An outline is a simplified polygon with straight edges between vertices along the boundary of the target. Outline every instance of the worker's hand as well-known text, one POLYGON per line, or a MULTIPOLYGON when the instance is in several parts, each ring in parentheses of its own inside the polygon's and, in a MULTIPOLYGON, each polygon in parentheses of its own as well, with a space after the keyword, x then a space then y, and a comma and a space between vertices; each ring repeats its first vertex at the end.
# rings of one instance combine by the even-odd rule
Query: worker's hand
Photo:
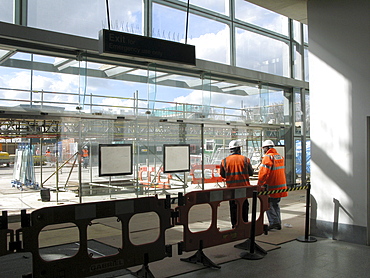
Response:
POLYGON ((264 183, 264 185, 258 185, 261 189, 261 191, 267 191, 267 187, 264 183))

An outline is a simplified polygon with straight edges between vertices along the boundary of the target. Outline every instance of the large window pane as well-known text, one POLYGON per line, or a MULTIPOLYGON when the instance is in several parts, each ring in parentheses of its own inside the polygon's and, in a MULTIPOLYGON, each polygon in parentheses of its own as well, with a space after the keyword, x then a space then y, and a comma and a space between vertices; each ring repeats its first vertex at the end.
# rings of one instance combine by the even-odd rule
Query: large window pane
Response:
POLYGON ((292 76, 296 79, 302 80, 302 49, 303 49, 300 44, 296 43, 294 43, 293 46, 293 53, 294 71, 294 76, 292 76))
POLYGON ((186 13, 182 11, 163 6, 164 5, 153 4, 152 27, 153 25, 152 32, 152 37, 157 38, 179 42, 185 42, 185 33, 186 33, 185 29, 186 13))
MULTIPOLYGON (((142 8, 143 10, 142 0, 110 0, 109 3, 110 7, 111 29, 114 30, 130 33, 142 35, 143 33, 143 28, 142 24, 143 20, 143 13, 142 8)), ((108 27, 105 23, 104 28, 108 29, 108 27)), ((105 2, 104 0, 99 2, 105 2)))
POLYGON ((275 124, 282 124, 285 122, 284 117, 284 112, 286 108, 285 106, 287 105, 285 100, 284 91, 282 90, 266 86, 262 86, 259 97, 260 97, 259 101, 260 101, 259 107, 260 111, 260 122, 264 123, 275 124))
POLYGON ((301 26, 300 22, 293 20, 293 38, 296 42, 301 43, 301 26))
MULTIPOLYGON (((28 26, 60 32, 93 38, 98 38, 98 31, 104 28, 108 30, 108 25, 105 1, 93 0, 82 0, 78 1, 70 0, 59 1, 49 0, 34 0, 28 9, 28 26)), ((109 5, 111 26, 111 30, 115 30, 140 34, 142 33, 142 6, 140 0, 110 0, 109 5)))
POLYGON ((280 33, 284 35, 288 35, 288 18, 284 16, 268 10, 248 2, 244 0, 235 0, 235 14, 236 18, 244 21, 272 31, 280 33))
POLYGON ((236 31, 236 66, 254 70, 287 77, 289 76, 289 47, 287 43, 280 41, 255 33, 245 30, 237 28, 236 31))
POLYGON ((193 15, 190 18, 190 40, 188 40, 188 43, 196 46, 196 58, 201 59, 227 64, 231 63, 230 62, 230 41, 229 36, 230 30, 228 25, 224 24, 208 19, 193 15), (202 26, 202 28, 198 27, 202 26))
POLYGON ((303 27, 304 39, 304 43, 308 43, 308 26, 304 24, 303 27))
POLYGON ((309 65, 308 52, 309 54, 308 48, 304 48, 304 61, 305 77, 305 81, 308 82, 309 82, 309 65))
POLYGON ((31 74, 30 70, 19 69, 13 68, 4 67, 0 67, 0 106, 16 106, 20 104, 27 104, 30 99, 30 94, 31 74))
MULTIPOLYGON (((229 64, 230 58, 230 43, 229 35, 230 31, 227 25, 202 17, 190 14, 189 19, 189 26, 187 43, 196 46, 196 58, 217 62, 229 64)), ((154 4, 153 7, 153 37, 185 43, 186 30, 185 29, 186 13, 181 11, 160 5, 154 4)))
POLYGON ((2 0, 4 1, 0 1, 1 8, 0 9, 0 21, 11 23, 13 23, 13 2, 15 1, 11 0, 2 0))
MULTIPOLYGON (((228 15, 229 13, 229 0, 190 0, 190 4, 193 5, 194 5, 207 9, 223 14, 228 15)), ((187 2, 187 0, 178 0, 184 2, 188 3, 187 2)))

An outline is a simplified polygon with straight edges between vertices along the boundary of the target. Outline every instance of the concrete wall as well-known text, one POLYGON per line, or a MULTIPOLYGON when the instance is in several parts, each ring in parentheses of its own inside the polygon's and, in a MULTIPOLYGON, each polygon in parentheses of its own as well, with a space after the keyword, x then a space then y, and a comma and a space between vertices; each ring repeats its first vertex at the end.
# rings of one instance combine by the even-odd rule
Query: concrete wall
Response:
POLYGON ((370 115, 370 32, 370 0, 365 0, 309 0, 308 5, 309 47, 310 53, 309 59, 311 112, 312 172, 311 182, 312 190, 311 235, 321 236, 364 244, 368 243, 367 229, 369 214, 368 210, 369 194, 368 183, 369 167, 367 159, 368 152, 367 147, 368 136, 367 127, 367 119, 370 115))

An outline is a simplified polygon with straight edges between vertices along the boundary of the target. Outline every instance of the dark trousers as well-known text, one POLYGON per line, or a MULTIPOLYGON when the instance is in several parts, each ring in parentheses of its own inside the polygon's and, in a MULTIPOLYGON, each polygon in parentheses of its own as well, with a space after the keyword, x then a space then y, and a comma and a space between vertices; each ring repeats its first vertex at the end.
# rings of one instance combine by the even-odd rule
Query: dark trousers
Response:
POLYGON ((89 157, 83 157, 83 168, 87 168, 89 163, 89 157))
POLYGON ((269 198, 270 202, 270 209, 266 211, 266 212, 269 222, 270 225, 277 224, 281 224, 281 220, 280 207, 279 205, 281 198, 269 198))
MULTIPOLYGON (((237 212, 237 206, 238 206, 235 200, 231 200, 229 201, 230 213, 231 223, 233 228, 234 228, 237 222, 238 217, 237 212)), ((248 199, 247 199, 243 202, 242 209, 242 218, 244 222, 248 222, 248 220, 249 204, 248 199)))

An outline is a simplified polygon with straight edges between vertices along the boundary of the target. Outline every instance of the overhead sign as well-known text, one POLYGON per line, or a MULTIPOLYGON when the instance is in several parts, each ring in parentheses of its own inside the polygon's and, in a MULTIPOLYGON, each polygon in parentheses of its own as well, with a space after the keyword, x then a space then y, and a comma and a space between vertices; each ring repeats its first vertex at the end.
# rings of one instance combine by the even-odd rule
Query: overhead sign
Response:
POLYGON ((148 37, 103 29, 99 33, 99 54, 110 54, 135 57, 139 58, 185 64, 195 66, 195 46, 148 37))

